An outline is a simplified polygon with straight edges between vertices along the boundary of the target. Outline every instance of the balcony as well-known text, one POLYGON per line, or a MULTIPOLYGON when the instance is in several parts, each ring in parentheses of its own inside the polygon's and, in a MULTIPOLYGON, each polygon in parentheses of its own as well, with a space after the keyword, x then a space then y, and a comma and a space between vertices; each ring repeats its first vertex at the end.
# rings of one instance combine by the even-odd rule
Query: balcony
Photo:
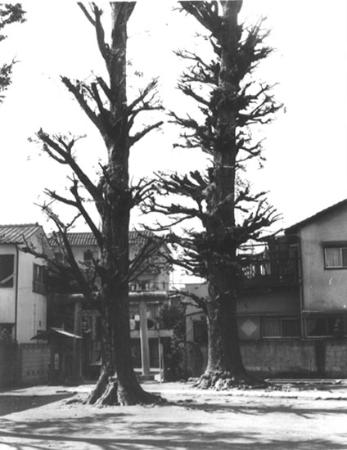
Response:
POLYGON ((298 251, 296 246, 281 243, 281 246, 275 245, 270 245, 264 246, 263 250, 255 254, 245 252, 239 255, 242 274, 241 288, 245 290, 256 289, 264 289, 289 286, 297 286, 299 281, 299 276, 298 251))
POLYGON ((129 283, 129 292, 149 292, 164 291, 168 291, 169 289, 169 283, 167 282, 162 282, 142 281, 135 281, 129 283))

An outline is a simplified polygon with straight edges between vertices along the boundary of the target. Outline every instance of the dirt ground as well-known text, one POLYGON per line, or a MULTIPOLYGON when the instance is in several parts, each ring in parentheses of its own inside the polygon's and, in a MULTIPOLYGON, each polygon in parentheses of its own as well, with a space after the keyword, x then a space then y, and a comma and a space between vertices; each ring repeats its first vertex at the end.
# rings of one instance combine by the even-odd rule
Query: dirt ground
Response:
POLYGON ((81 450, 207 449, 268 450, 322 450, 347 449, 347 384, 307 387, 303 390, 284 386, 281 391, 234 391, 230 392, 198 391, 187 383, 165 383, 161 384, 147 383, 144 387, 150 391, 160 392, 170 403, 160 406, 145 406, 97 408, 76 403, 67 404, 76 392, 83 397, 91 387, 86 385, 74 388, 43 386, 0 392, 0 450, 44 450, 48 449, 81 450))

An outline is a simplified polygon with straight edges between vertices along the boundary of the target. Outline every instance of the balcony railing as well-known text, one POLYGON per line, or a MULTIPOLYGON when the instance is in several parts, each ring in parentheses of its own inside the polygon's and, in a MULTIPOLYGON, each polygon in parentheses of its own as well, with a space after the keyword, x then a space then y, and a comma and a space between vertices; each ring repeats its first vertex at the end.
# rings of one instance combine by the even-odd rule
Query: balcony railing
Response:
POLYGON ((261 256, 257 257, 251 254, 248 258, 243 256, 241 260, 242 276, 242 281, 241 285, 243 289, 262 288, 267 288, 281 286, 294 286, 298 284, 299 277, 298 270, 298 259, 295 257, 281 258, 269 256, 270 257, 265 258, 261 256))
POLYGON ((136 281, 129 283, 129 291, 132 292, 145 292, 164 291, 168 291, 169 289, 169 283, 167 282, 162 282, 142 281, 136 281))

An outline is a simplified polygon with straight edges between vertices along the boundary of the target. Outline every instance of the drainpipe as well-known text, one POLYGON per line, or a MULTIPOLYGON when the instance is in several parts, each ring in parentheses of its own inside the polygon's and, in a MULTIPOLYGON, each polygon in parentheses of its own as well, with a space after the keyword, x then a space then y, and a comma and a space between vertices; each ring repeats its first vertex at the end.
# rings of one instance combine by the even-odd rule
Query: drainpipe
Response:
POLYGON ((304 338, 306 337, 306 333, 303 315, 304 303, 304 296, 303 275, 302 253, 301 241, 301 237, 297 235, 298 239, 298 263, 299 293, 300 309, 299 313, 301 333, 301 337, 304 338))
POLYGON ((18 246, 17 244, 15 245, 16 251, 16 265, 15 288, 15 341, 17 341, 17 331, 18 325, 17 327, 18 311, 18 282, 19 276, 18 278, 19 266, 19 253, 18 246))

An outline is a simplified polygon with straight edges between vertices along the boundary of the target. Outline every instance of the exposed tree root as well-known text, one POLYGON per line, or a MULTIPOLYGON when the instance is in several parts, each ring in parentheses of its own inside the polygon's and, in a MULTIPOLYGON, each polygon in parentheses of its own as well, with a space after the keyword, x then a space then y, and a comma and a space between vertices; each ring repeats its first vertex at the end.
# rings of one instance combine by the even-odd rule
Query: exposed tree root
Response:
POLYGON ((193 386, 202 389, 206 389, 225 390, 233 388, 253 389, 267 386, 267 383, 265 381, 257 379, 249 374, 239 375, 234 375, 228 371, 215 371, 213 372, 205 372, 197 381, 193 386))
POLYGON ((125 386, 120 385, 115 377, 109 377, 104 372, 100 377, 95 388, 91 393, 85 402, 87 404, 91 404, 97 406, 130 405, 141 404, 159 404, 165 401, 158 395, 146 392, 138 385, 123 387, 125 386))

